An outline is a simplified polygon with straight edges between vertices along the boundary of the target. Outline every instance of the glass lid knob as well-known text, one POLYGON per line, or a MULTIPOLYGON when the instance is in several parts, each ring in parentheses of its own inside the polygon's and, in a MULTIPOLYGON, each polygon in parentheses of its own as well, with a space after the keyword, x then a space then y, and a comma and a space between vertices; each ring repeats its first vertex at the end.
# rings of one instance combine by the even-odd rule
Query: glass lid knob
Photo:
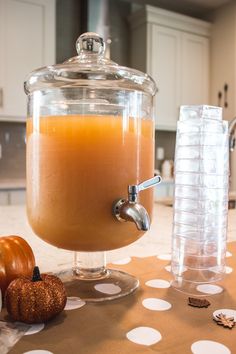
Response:
POLYGON ((79 56, 82 55, 88 55, 95 54, 99 56, 103 56, 105 49, 105 44, 102 38, 96 33, 90 32, 88 32, 83 34, 77 39, 76 44, 76 49, 79 56))

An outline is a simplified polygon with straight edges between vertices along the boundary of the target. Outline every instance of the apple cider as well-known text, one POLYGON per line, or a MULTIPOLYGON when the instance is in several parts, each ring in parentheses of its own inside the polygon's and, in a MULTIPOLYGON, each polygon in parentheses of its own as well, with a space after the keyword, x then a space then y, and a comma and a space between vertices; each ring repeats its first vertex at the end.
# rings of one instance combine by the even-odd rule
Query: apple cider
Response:
MULTIPOLYGON (((117 222, 112 213, 113 203, 120 198, 127 198, 127 189, 129 184, 136 184, 153 177, 154 163, 154 149, 153 120, 109 115, 73 115, 43 116, 37 119, 29 118, 27 122, 27 209, 29 222, 35 233, 46 242, 63 249, 82 251, 100 251, 109 250, 125 246, 137 240, 144 233, 136 229, 135 223, 127 222, 117 222)), ((140 192, 139 201, 151 216, 153 200, 153 188, 140 192)))

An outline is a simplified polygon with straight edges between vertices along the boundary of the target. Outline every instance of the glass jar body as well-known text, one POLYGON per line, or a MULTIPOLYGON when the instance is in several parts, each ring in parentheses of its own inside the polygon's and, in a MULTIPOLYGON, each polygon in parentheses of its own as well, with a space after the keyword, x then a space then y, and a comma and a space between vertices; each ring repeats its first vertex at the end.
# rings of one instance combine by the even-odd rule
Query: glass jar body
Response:
MULTIPOLYGON (((35 233, 46 242, 63 249, 88 252, 109 250, 125 246, 137 240, 143 233, 137 229, 134 223, 127 222, 119 223, 112 214, 112 206, 117 199, 127 197, 127 187, 131 184, 137 184, 153 176, 154 168, 154 129, 152 109, 152 96, 141 91, 102 89, 96 89, 88 87, 50 88, 43 91, 35 91, 28 96, 27 147, 27 211, 30 224, 35 233)), ((140 202, 151 216, 153 201, 153 190, 149 189, 140 193, 140 202)))

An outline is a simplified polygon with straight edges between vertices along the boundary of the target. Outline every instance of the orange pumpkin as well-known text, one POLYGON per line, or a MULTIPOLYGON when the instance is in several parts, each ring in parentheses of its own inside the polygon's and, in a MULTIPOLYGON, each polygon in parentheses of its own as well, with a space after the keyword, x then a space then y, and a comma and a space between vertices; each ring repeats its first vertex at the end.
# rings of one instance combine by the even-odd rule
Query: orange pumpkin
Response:
POLYGON ((6 289, 12 280, 20 276, 29 276, 32 274, 35 264, 35 260, 33 252, 31 248, 27 242, 22 238, 18 236, 10 235, 12 236, 6 236, 0 237, 0 286, 3 296, 6 289))

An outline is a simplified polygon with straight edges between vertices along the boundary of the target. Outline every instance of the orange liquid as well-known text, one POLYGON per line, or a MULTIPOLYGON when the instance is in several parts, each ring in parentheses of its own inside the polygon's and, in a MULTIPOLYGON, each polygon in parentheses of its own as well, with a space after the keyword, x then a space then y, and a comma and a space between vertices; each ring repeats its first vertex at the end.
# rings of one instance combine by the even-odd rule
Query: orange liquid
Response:
MULTIPOLYGON (((45 116, 36 122, 29 118, 27 124, 27 208, 29 221, 35 233, 45 241, 60 248, 81 251, 100 251, 113 249, 125 246, 137 240, 143 233, 138 231, 134 223, 128 222, 121 223, 112 216, 112 206, 114 201, 122 197, 127 199, 127 185, 132 184, 137 184, 153 176, 154 162, 153 126, 152 120, 144 120, 111 116, 69 115, 67 116, 45 116)), ((141 191, 139 201, 151 215, 153 202, 153 190, 141 191)))

